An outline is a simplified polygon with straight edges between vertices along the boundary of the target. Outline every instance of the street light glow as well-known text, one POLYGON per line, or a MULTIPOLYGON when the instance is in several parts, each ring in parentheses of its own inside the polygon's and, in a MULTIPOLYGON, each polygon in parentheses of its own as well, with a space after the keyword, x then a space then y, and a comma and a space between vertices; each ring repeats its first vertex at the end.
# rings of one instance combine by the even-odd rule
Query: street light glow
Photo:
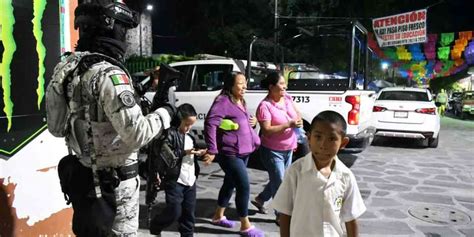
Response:
POLYGON ((149 4, 146 6, 146 10, 151 11, 153 10, 153 5, 151 4, 149 4))
POLYGON ((389 63, 385 62, 383 62, 381 63, 381 67, 383 70, 387 70, 389 66, 389 63))

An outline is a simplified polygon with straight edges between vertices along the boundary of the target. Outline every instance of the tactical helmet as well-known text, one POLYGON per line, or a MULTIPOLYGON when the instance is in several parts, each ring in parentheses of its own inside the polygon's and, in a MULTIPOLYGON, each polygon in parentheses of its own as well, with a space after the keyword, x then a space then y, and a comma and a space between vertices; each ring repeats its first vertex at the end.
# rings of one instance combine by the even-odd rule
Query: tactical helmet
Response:
POLYGON ((104 6, 99 4, 87 3, 81 4, 77 7, 75 11, 75 15, 74 28, 86 28, 93 27, 101 29, 109 30, 113 29, 115 24, 118 23, 124 27, 129 29, 134 28, 138 25, 139 21, 138 14, 134 11, 128 8, 125 4, 118 2, 114 2, 104 6))

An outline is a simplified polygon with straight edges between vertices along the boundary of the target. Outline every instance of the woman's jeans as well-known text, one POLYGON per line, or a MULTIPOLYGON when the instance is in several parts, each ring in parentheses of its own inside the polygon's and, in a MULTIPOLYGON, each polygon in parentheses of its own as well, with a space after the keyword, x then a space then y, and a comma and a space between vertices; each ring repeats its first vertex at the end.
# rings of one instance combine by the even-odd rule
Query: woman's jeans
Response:
POLYGON ((274 197, 281 183, 282 183, 285 171, 292 163, 292 156, 293 150, 281 151, 272 150, 263 146, 260 146, 260 157, 262 162, 264 166, 267 170, 269 175, 269 181, 262 192, 258 196, 258 200, 265 202, 269 200, 274 197))
POLYGON ((247 163, 250 155, 242 156, 222 155, 218 154, 218 161, 220 166, 225 174, 224 181, 222 186, 219 192, 218 201, 218 207, 227 207, 232 196, 234 188, 236 189, 236 195, 235 199, 236 207, 238 213, 240 217, 248 217, 248 205, 250 192, 249 181, 247 170, 247 163))

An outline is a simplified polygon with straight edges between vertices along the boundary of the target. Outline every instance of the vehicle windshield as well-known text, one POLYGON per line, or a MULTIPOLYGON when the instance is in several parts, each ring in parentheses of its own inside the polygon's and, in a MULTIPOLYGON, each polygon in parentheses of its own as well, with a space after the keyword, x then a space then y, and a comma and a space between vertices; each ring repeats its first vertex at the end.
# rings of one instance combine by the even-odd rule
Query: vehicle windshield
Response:
POLYGON ((474 93, 466 93, 464 96, 464 100, 474 100, 474 93))
POLYGON ((248 82, 248 89, 253 90, 258 90, 263 89, 260 87, 260 83, 266 76, 268 74, 271 72, 275 72, 277 70, 274 68, 270 68, 263 66, 252 66, 251 69, 251 74, 250 78, 248 82))
POLYGON ((426 92, 408 91, 385 91, 380 94, 378 100, 387 100, 408 101, 417 101, 428 102, 429 100, 428 94, 426 92))
POLYGON ((313 65, 305 64, 286 64, 284 70, 287 73, 286 78, 290 80, 297 79, 347 79, 347 76, 339 75, 336 73, 326 73, 322 72, 319 68, 313 65))

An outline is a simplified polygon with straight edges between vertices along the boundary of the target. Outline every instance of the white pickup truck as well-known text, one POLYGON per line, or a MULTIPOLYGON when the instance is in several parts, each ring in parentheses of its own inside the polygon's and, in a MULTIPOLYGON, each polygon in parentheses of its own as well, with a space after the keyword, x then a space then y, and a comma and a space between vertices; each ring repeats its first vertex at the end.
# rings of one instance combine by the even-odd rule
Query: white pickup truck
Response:
MULTIPOLYGON (((310 67, 303 68, 304 64, 287 64, 285 74, 288 78, 288 92, 293 98, 301 112, 305 130, 308 130, 313 118, 322 111, 331 110, 339 113, 347 120, 347 135, 351 140, 345 151, 354 153, 363 151, 373 137, 374 130, 371 126, 371 118, 375 92, 363 89, 367 82, 357 83, 355 77, 347 77, 325 74, 310 67)), ((182 72, 184 76, 178 83, 176 92, 177 104, 190 103, 196 108, 198 120, 192 131, 199 142, 204 142, 203 130, 205 117, 215 97, 219 94, 222 87, 224 75, 232 71, 238 71, 245 72, 247 60, 221 59, 176 62, 169 65, 182 72)), ((260 80, 264 78, 267 72, 276 69, 275 64, 265 64, 252 61, 251 74, 248 81, 247 92, 245 98, 249 111, 254 115, 258 105, 266 95, 267 91, 260 88, 260 80)), ((366 67, 364 62, 361 67, 351 64, 351 70, 346 74, 353 75, 365 75, 366 67)), ((363 60, 367 60, 368 51, 364 50, 355 51, 353 46, 352 61, 356 61, 356 56, 363 60)), ((146 97, 152 101, 153 93, 146 93, 146 97)), ((360 44, 360 40, 354 42, 360 44)))
MULTIPOLYGON (((351 141, 346 150, 352 152, 361 152, 368 144, 373 135, 373 130, 370 123, 374 100, 370 97, 375 92, 364 90, 326 91, 312 90, 308 84, 299 86, 298 82, 303 83, 301 79, 290 79, 288 85, 288 92, 293 98, 301 112, 304 123, 305 130, 308 130, 310 123, 315 116, 321 112, 327 110, 332 110, 341 114, 347 120, 347 135, 350 137, 351 141)), ((216 60, 202 60, 182 62, 171 64, 172 67, 177 69, 185 74, 184 80, 179 81, 175 95, 178 100, 177 105, 185 103, 190 103, 195 107, 198 114, 198 120, 192 131, 200 143, 204 141, 203 133, 204 125, 204 120, 215 97, 219 94, 222 87, 223 74, 233 71, 240 71, 235 60, 227 59, 218 59, 216 60)), ((265 76, 265 72, 261 72, 261 78, 253 77, 249 80, 248 89, 245 97, 249 111, 254 115, 258 105, 266 95, 267 91, 259 88, 259 82, 265 76)), ((148 99, 152 100, 154 93, 150 92, 145 95, 148 99)))

